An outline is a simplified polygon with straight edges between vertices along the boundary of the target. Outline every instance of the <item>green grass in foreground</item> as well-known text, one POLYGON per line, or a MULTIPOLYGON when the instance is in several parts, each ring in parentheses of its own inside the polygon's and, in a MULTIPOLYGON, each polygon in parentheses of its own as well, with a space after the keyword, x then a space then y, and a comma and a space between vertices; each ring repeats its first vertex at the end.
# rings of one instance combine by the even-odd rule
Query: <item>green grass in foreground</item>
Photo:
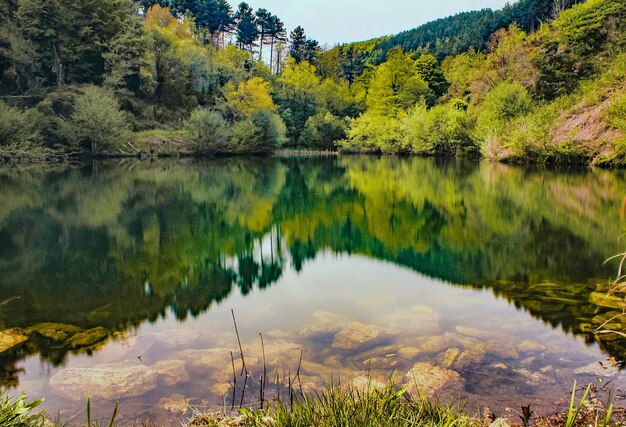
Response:
POLYGON ((307 398, 294 399, 293 405, 280 401, 273 403, 269 409, 257 410, 241 410, 241 417, 225 418, 212 414, 198 416, 188 426, 193 427, 210 427, 233 426, 251 427, 282 426, 296 427, 300 426, 337 427, 359 426, 368 427, 414 426, 445 427, 449 426, 462 427, 482 426, 482 422, 463 415, 461 406, 445 405, 433 400, 423 397, 419 400, 412 399, 405 390, 398 390, 391 381, 387 387, 378 389, 371 385, 367 386, 363 389, 341 386, 330 386, 323 392, 307 398))
POLYGON ((3 391, 0 395, 0 426, 5 427, 37 427, 46 425, 46 417, 44 413, 32 414, 33 409, 42 403, 43 400, 32 401, 27 403, 25 393, 13 400, 7 395, 3 391))
MULTIPOLYGON (((253 410, 244 409, 237 415, 201 414, 190 421, 188 427, 360 427, 479 427, 488 425, 494 420, 484 420, 464 415, 462 405, 446 405, 422 395, 417 399, 412 398, 404 389, 398 390, 391 380, 386 387, 376 387, 371 383, 361 388, 336 385, 331 385, 321 392, 308 397, 297 396, 295 391, 288 397, 289 403, 279 400, 272 402, 269 408, 253 410)), ((526 426, 545 427, 605 427, 626 425, 626 413, 622 410, 616 411, 611 403, 599 405, 591 397, 591 384, 586 388, 577 403, 577 387, 575 381, 569 406, 566 412, 531 421, 532 414, 521 423, 526 426)), ((49 419, 45 413, 32 413, 42 400, 27 402, 24 394, 14 400, 0 390, 0 427, 51 427, 63 425, 49 419)), ((117 403, 109 420, 92 422, 90 414, 90 404, 87 398, 87 419, 85 424, 89 427, 117 427, 117 403)), ((156 426, 151 422, 145 422, 144 426, 156 426)), ((500 426, 512 425, 505 420, 500 426)), ((513 425, 520 425, 519 421, 513 425)))

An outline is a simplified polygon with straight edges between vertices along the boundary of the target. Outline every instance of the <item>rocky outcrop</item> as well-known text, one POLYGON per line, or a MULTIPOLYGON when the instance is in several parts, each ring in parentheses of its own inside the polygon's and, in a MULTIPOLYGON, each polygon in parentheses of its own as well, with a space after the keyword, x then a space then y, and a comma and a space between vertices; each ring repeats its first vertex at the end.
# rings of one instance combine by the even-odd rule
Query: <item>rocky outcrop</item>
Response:
POLYGON ((44 338, 59 342, 63 342, 67 340, 71 337, 83 331, 82 329, 73 325, 58 323, 46 322, 44 323, 40 323, 25 330, 25 332, 29 335, 34 333, 44 338))
POLYGON ((28 340, 28 336, 24 334, 21 330, 15 329, 8 329, 0 332, 0 354, 1 354, 10 350, 18 347, 24 343, 28 340))

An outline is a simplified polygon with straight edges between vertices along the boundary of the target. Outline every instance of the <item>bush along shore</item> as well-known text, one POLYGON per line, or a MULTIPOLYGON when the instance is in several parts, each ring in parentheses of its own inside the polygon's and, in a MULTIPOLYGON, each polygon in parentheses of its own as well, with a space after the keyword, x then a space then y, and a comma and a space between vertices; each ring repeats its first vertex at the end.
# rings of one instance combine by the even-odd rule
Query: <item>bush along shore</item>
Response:
MULTIPOLYGON (((194 2, 143 0, 139 6, 129 0, 106 2, 56 0, 43 4, 30 0, 0 3, 0 70, 0 162, 58 161, 83 157, 269 154, 280 148, 310 151, 434 155, 463 155, 512 162, 555 162, 618 166, 626 164, 626 4, 621 0, 591 0, 567 3, 538 20, 532 15, 508 19, 492 27, 475 42, 433 56, 426 45, 407 51, 398 46, 379 51, 376 42, 345 45, 324 51, 298 27, 288 35, 280 19, 263 8, 256 11, 243 2, 235 12, 222 0, 206 0, 216 7, 195 10, 194 2), (541 21, 540 25, 514 24, 541 21)), ((524 0, 536 9, 546 10, 546 0, 524 0)), ((461 24, 463 34, 472 33, 471 20, 461 24)), ((525 8, 516 3, 497 16, 525 8)))

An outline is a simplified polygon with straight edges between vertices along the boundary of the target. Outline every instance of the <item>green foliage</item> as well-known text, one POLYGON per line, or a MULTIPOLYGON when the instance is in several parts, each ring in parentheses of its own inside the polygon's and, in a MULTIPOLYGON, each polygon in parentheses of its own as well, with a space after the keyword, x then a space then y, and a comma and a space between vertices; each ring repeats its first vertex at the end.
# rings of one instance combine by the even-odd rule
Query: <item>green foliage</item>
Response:
POLYGON ((552 100, 559 96, 570 93, 577 88, 580 81, 596 73, 600 68, 602 54, 605 50, 609 53, 617 52, 625 46, 626 37, 624 33, 626 29, 623 18, 626 11, 626 4, 620 0, 588 0, 588 1, 562 13, 560 17, 553 23, 552 28, 543 30, 540 34, 543 45, 538 55, 534 58, 533 63, 539 70, 539 76, 535 89, 539 96, 545 99, 552 100))
POLYGON ((435 101, 446 93, 450 85, 436 59, 432 54, 424 54, 419 57, 415 63, 418 75, 427 83, 431 93, 427 100, 429 105, 433 105, 435 101))
POLYGON ((230 137, 230 131, 226 122, 218 112, 202 108, 194 110, 186 124, 186 128, 189 136, 188 140, 191 148, 195 152, 201 154, 205 154, 224 153, 229 151, 230 137))
POLYGON ((425 104, 418 105, 403 119, 401 124, 404 142, 403 146, 410 148, 411 152, 422 155, 465 153, 474 154, 478 151, 470 135, 472 127, 471 121, 462 105, 458 103, 452 103, 447 105, 440 105, 428 110, 425 104))
POLYGON ((337 142, 346 138, 348 126, 347 119, 342 119, 333 115, 329 112, 321 112, 309 118, 299 140, 299 145, 307 148, 311 148, 321 150, 335 150, 337 142))
POLYGON ((252 48, 259 36, 257 29, 256 18, 254 11, 247 3, 243 2, 239 4, 238 9, 234 16, 234 18, 237 23, 237 42, 242 49, 252 50, 252 48))
POLYGON ((297 26, 290 34, 290 38, 291 42, 290 47, 290 56, 298 63, 305 61, 311 63, 315 62, 319 48, 317 41, 307 38, 305 31, 301 26, 297 26))
POLYGON ((308 62, 305 61, 298 63, 292 58, 287 61, 286 67, 278 81, 278 89, 276 95, 277 103, 280 108, 282 117, 287 127, 287 137, 291 143, 296 143, 299 139, 308 119, 317 113, 322 106, 322 102, 320 92, 320 80, 316 73, 316 68, 308 62))
POLYGON ((239 154, 266 154, 271 153, 282 145, 285 140, 285 126, 279 116, 267 110, 259 110, 251 114, 249 118, 243 120, 235 124, 232 129, 232 135, 230 143, 230 151, 239 154))
POLYGON ((429 90, 427 83, 421 77, 415 63, 409 55, 403 53, 401 49, 394 49, 389 55, 387 61, 378 67, 370 84, 367 99, 368 111, 385 116, 393 116, 409 108, 422 99, 428 96, 429 90))
POLYGON ((233 110, 236 115, 240 117, 246 117, 250 115, 254 112, 264 110, 275 111, 276 107, 271 96, 271 87, 269 83, 260 77, 252 77, 249 80, 242 82, 236 87, 230 83, 226 87, 225 91, 226 105, 233 110))
POLYGON ((608 110, 608 122, 610 126, 621 131, 626 135, 626 92, 613 99, 611 104, 608 110))
POLYGON ((11 107, 4 102, 0 100, 0 146, 6 146, 14 144, 25 144, 33 142, 38 142, 42 139, 35 126, 36 116, 34 111, 23 112, 16 108, 11 107))
POLYGON ((112 93, 104 89, 93 86, 88 86, 83 90, 83 94, 77 97, 73 113, 70 120, 75 132, 78 147, 88 148, 92 154, 99 154, 116 152, 125 148, 131 137, 126 116, 119 110, 118 103, 112 93))
POLYGON ((387 153, 399 153, 408 151, 407 147, 403 146, 400 131, 400 124, 398 119, 394 117, 388 117, 368 111, 353 121, 348 133, 346 140, 340 142, 341 150, 348 152, 379 153, 380 152, 387 153))
POLYGON ((30 413, 41 404, 44 400, 39 400, 26 402, 26 395, 22 393, 20 397, 13 399, 3 390, 0 394, 0 424, 4 427, 42 427, 47 425, 46 417, 44 413, 34 414, 30 413))
MULTIPOLYGON (((103 2, 95 2, 88 0, 54 0, 43 2, 32 0, 19 0, 15 20, 23 36, 34 48, 34 78, 41 79, 45 85, 51 86, 67 83, 102 83, 106 75, 111 68, 111 63, 107 64, 107 58, 119 58, 118 66, 122 68, 123 60, 137 59, 136 54, 141 51, 140 22, 134 3, 130 0, 115 0, 103 2)), ((138 68, 133 66, 130 61, 126 70, 122 74, 133 89, 132 83, 138 81, 138 68)))
POLYGON ((491 90, 485 98, 480 111, 479 125, 495 125, 500 124, 529 113, 533 107, 533 102, 526 88, 518 83, 503 82, 491 90))

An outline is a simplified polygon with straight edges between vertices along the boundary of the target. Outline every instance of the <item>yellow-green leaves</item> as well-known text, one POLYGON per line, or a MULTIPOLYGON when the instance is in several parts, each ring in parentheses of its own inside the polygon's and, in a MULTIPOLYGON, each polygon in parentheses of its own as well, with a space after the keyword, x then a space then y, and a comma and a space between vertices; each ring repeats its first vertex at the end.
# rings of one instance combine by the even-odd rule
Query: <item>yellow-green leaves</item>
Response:
POLYGON ((369 111, 375 114, 386 116, 393 116, 417 103, 420 99, 428 94, 428 85, 420 76, 413 60, 399 48, 391 51, 387 61, 379 66, 370 85, 367 100, 367 106, 369 111))
POLYGON ((272 99, 271 92, 271 87, 269 83, 260 77, 254 77, 235 86, 232 82, 226 85, 225 92, 225 96, 227 105, 239 114, 243 116, 247 116, 257 111, 275 111, 276 107, 272 99))

